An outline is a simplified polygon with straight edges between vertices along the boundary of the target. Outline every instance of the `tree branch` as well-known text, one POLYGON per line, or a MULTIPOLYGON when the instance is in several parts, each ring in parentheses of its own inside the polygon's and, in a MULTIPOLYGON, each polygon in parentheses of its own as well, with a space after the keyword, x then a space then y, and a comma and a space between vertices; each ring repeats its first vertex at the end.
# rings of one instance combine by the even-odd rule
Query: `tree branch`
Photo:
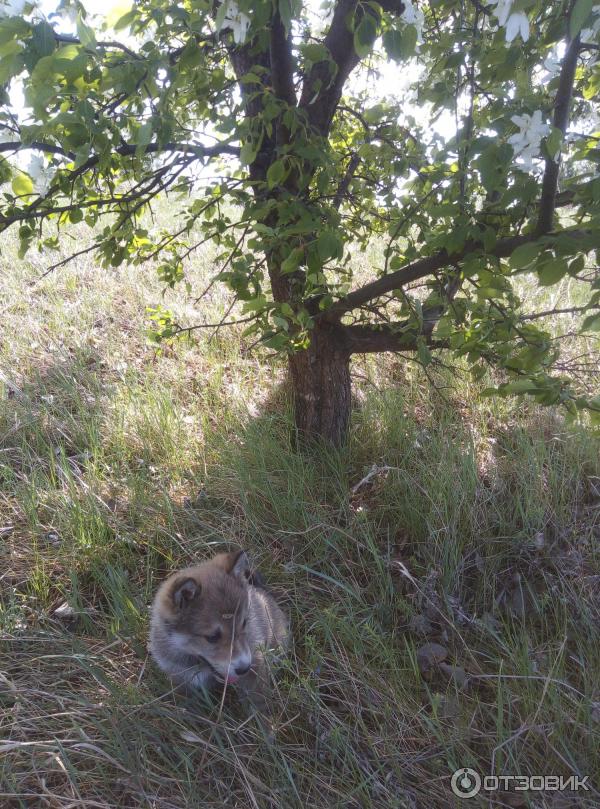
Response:
MULTIPOLYGON (((259 122, 263 111, 263 93, 257 92, 255 83, 251 85, 242 81, 245 75, 253 71, 259 77, 260 85, 264 91, 272 82, 271 74, 270 47, 261 50, 256 38, 241 46, 228 46, 227 50, 236 78, 243 102, 245 115, 248 120, 255 119, 259 122), (251 69, 259 67, 259 71, 251 69)), ((275 140, 263 129, 258 153, 250 166, 250 178, 254 181, 262 181, 271 162, 275 147, 275 140)))
POLYGON ((84 255, 88 254, 98 249, 99 245, 96 243, 93 244, 76 252, 48 267, 46 269, 38 279, 31 283, 35 284, 45 278, 57 269, 84 255))
POLYGON ((332 79, 329 61, 322 61, 313 65, 309 73, 304 77, 302 93, 299 106, 306 109, 310 124, 320 134, 324 136, 328 133, 332 118, 340 98, 343 86, 350 73, 359 62, 359 58, 354 49, 353 36, 349 23, 356 11, 358 0, 338 0, 335 7, 332 21, 324 42, 336 69, 335 75, 332 79))
POLYGON ((390 323, 376 326, 360 325, 342 325, 344 341, 350 354, 360 354, 386 352, 416 351, 420 340, 432 348, 448 348, 447 341, 432 340, 430 335, 416 335, 412 332, 402 334, 400 330, 407 327, 405 323, 390 323))
MULTIPOLYGON (((411 282, 425 277, 449 265, 456 264, 472 253, 483 247, 482 243, 470 240, 461 251, 450 255, 445 249, 431 256, 422 258, 396 271, 383 276, 367 284, 335 302, 332 306, 320 313, 318 311, 318 299, 312 299, 307 302, 308 311, 326 320, 338 320, 346 313, 411 282)), ((503 258, 510 256, 516 248, 524 244, 536 241, 538 237, 536 233, 531 233, 509 237, 500 240, 488 255, 503 258)), ((574 231, 569 234, 575 237, 581 235, 581 231, 574 231)))
MULTIPOLYGON (((139 61, 144 61, 145 57, 138 54, 125 45, 117 41, 96 41, 95 45, 100 48, 107 49, 111 48, 120 50, 132 58, 139 61)), ((79 38, 71 35, 61 34, 55 31, 54 30, 53 34, 56 41, 61 43, 70 44, 82 44, 79 38)))
POLYGON ((456 266, 454 271, 450 276, 443 289, 443 294, 444 298, 440 304, 433 306, 423 307, 423 333, 428 337, 430 337, 436 325, 449 308, 462 285, 461 271, 459 266, 456 266))
MULTIPOLYGON (((224 154, 239 156, 240 148, 226 143, 218 143, 211 146, 173 142, 163 144, 155 143, 144 146, 132 144, 125 144, 115 149, 113 153, 122 156, 129 156, 137 153, 150 154, 165 152, 179 152, 187 154, 192 154, 199 158, 212 157, 224 154)), ((9 151, 36 150, 59 155, 74 160, 75 154, 57 146, 39 141, 34 141, 28 144, 18 141, 12 142, 0 143, 0 153, 9 151)), ((87 162, 77 169, 78 173, 84 171, 98 163, 103 155, 98 154, 92 156, 87 162)))
POLYGON ((134 201, 137 207, 147 203, 176 179, 183 170, 193 162, 193 158, 182 158, 162 167, 125 194, 115 197, 114 194, 108 197, 87 199, 71 201, 66 205, 47 207, 42 206, 51 200, 56 187, 52 186, 46 194, 38 197, 23 209, 18 209, 8 217, 0 213, 0 233, 6 229, 15 222, 46 218, 54 214, 65 213, 80 208, 98 208, 112 205, 121 207, 134 201), (177 165, 177 170, 167 183, 164 178, 167 173, 177 165))
POLYGON ((558 308, 542 311, 536 313, 520 316, 519 319, 523 321, 543 318, 548 316, 568 314, 575 314, 600 309, 600 305, 595 305, 589 306, 558 308))
POLYGON ((278 10, 276 9, 273 14, 270 30, 270 46, 271 80, 276 97, 284 101, 291 106, 296 106, 296 97, 293 78, 294 72, 290 37, 286 36, 285 29, 278 10))
POLYGON ((0 143, 0 153, 13 151, 32 150, 42 151, 51 154, 56 154, 74 160, 75 156, 74 153, 66 151, 61 147, 39 141, 34 141, 29 144, 25 144, 20 141, 12 141, 10 142, 0 143))
POLYGON ((353 177, 360 163, 360 158, 358 153, 353 153, 350 158, 344 175, 339 184, 331 205, 338 211, 348 191, 348 190, 353 177))
MULTIPOLYGON (((324 314, 328 317, 339 317, 343 314, 406 284, 424 277, 452 263, 456 263, 482 245, 472 243, 458 254, 449 255, 445 249, 438 253, 418 260, 396 271, 383 276, 350 293, 333 304, 324 314)), ((498 244, 494 254, 498 255, 497 251, 501 244, 503 248, 502 255, 510 255, 518 245, 534 240, 531 236, 518 236, 505 240, 498 244)))
MULTIPOLYGON (((283 102, 283 106, 295 107, 297 102, 294 84, 294 66, 291 47, 291 38, 286 33, 277 5, 275 3, 270 28, 270 48, 271 80, 276 97, 283 102)), ((283 109, 281 109, 276 122, 276 147, 280 148, 287 145, 290 140, 290 133, 289 128, 283 124, 283 109)), ((288 184, 293 183, 292 177, 288 176, 288 184)))
POLYGON ((215 323, 203 323, 185 327, 178 324, 173 325, 175 330, 171 336, 175 337, 186 332, 190 334, 193 331, 211 328, 219 329, 222 327, 233 326, 247 323, 256 320, 258 316, 254 314, 250 316, 236 320, 229 321, 225 320, 215 323))
MULTIPOLYGON (((314 64, 308 74, 304 77, 302 93, 299 106, 305 109, 311 126, 322 136, 327 135, 345 83, 349 75, 359 62, 360 58, 354 49, 354 35, 351 25, 359 6, 358 0, 339 0, 335 5, 332 22, 323 42, 328 51, 336 69, 333 78, 330 71, 330 63, 326 60, 314 64)), ((404 11, 404 4, 399 0, 383 0, 379 4, 384 11, 397 15, 404 11)), ((374 9, 365 3, 361 8, 363 14, 375 14, 374 9)))
MULTIPOLYGON (((578 33, 569 43, 562 64, 554 107, 553 126, 559 130, 564 138, 568 124, 570 106, 577 63, 580 47, 580 37, 578 33)), ((560 156, 560 151, 555 160, 551 155, 546 157, 545 166, 536 232, 540 235, 549 232, 552 228, 559 174, 560 156)))

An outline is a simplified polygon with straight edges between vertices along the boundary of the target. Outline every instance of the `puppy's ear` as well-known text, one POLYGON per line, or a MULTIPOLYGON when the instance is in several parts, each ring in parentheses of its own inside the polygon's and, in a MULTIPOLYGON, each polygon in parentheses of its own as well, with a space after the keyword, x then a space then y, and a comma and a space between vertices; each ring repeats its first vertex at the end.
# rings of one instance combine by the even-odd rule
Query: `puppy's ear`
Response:
POLYGON ((217 565, 223 570, 233 576, 244 581, 251 581, 252 573, 250 563, 246 552, 242 550, 238 550, 232 552, 220 554, 213 558, 213 563, 217 565))
POLYGON ((230 574, 245 581, 249 580, 251 574, 250 563, 246 552, 242 550, 242 551, 231 553, 232 561, 232 565, 230 570, 230 574))
POLYGON ((248 557, 244 550, 221 554, 214 559, 226 572, 235 577, 244 581, 248 581, 251 575, 250 565, 248 557))
POLYGON ((175 581, 172 590, 172 599, 176 608, 183 609, 187 606, 200 595, 201 589, 200 584, 191 578, 180 578, 175 581))

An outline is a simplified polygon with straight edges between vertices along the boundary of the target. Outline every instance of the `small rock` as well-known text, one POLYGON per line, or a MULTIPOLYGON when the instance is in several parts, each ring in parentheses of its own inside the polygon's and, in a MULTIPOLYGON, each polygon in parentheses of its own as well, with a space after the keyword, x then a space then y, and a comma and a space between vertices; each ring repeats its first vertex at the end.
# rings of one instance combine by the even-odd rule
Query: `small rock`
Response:
POLYGON ((77 614, 73 608, 65 601, 61 604, 53 611, 53 615, 58 619, 66 622, 73 621, 77 618, 77 614))
POLYGON ((543 532, 539 530, 534 536, 533 540, 536 550, 542 550, 545 545, 545 536, 543 532))
POLYGON ((465 688, 468 684, 469 678, 464 668, 447 664, 442 661, 439 665, 440 670, 444 672, 448 677, 450 679, 454 681, 459 688, 465 688))
POLYGON ((426 616, 422 614, 416 614, 410 617, 409 628, 413 632, 425 635, 430 635, 432 631, 432 625, 426 616))
POLYGON ((59 534, 55 531, 52 530, 45 533, 43 539, 48 543, 55 546, 60 544, 60 538, 59 534))
POLYGON ((448 650, 440 644, 436 643, 427 643, 418 649, 416 654, 418 666, 422 674, 429 672, 435 665, 440 663, 446 659, 448 655, 448 650))

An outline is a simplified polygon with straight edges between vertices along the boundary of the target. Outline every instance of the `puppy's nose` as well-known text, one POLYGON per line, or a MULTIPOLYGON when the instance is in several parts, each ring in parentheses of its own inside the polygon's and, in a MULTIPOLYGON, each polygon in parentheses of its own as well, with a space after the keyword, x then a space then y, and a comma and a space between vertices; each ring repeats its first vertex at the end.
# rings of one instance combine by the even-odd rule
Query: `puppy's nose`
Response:
POLYGON ((249 665, 235 667, 235 671, 236 675, 241 676, 242 676, 247 673, 250 669, 250 664, 248 664, 249 665))

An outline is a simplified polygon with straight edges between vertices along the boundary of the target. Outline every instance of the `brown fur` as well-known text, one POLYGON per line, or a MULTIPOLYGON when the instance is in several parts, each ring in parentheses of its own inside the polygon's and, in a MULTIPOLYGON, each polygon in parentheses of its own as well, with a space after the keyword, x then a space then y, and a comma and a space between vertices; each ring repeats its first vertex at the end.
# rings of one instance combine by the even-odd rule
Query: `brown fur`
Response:
POLYGON ((189 690, 210 686, 217 682, 235 683, 259 708, 265 703, 269 680, 265 652, 286 645, 288 637, 288 620, 269 592, 253 585, 246 553, 238 552, 220 554, 207 562, 175 572, 161 584, 152 605, 150 650, 157 664, 171 679, 176 686, 189 690))

